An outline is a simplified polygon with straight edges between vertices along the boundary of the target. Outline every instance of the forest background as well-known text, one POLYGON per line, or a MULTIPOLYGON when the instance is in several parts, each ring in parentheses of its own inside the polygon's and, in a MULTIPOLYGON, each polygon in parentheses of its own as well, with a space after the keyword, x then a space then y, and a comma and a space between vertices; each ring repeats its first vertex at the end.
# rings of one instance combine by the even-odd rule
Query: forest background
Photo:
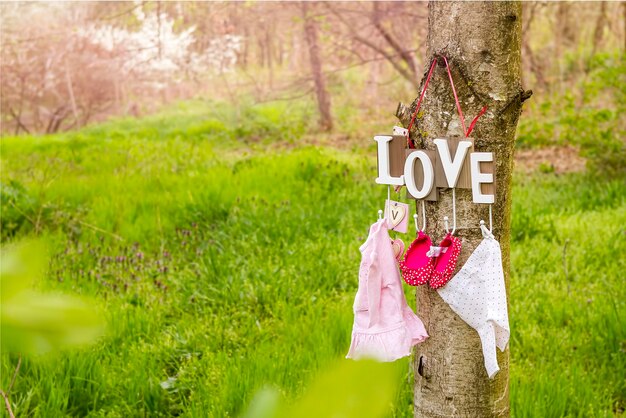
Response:
MULTIPOLYGON (((34 347, 3 348, 1 385, 16 416, 239 416, 259 389, 272 384, 290 402, 304 394, 312 378, 346 353, 351 325, 351 303, 357 285, 358 247, 387 192, 375 185, 374 135, 391 131, 398 102, 411 103, 424 73, 428 9, 426 2, 146 2, 1 3, 1 239, 4 246, 35 238, 47 247, 46 270, 32 286, 40 292, 60 292, 87 298, 106 324, 106 332, 91 346, 45 354, 24 354, 34 347)), ((511 304, 511 400, 513 416, 621 416, 626 409, 624 291, 626 139, 626 2, 523 2, 523 87, 533 90, 518 125, 513 196, 511 304)), ((386 410, 393 416, 412 416, 411 372, 406 362, 403 383, 386 410)))

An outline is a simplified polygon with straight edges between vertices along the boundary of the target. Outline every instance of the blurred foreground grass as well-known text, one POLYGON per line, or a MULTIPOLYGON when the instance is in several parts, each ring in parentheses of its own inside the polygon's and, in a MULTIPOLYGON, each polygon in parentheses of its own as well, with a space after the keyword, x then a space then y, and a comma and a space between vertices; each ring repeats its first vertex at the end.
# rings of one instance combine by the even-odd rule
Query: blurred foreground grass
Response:
MULTIPOLYGON (((2 140, 2 237, 5 242, 37 234, 48 243, 52 256, 46 280, 37 288, 93 296, 108 322, 108 334, 94 346, 63 353, 25 359, 11 395, 16 416, 54 417, 59 416, 236 416, 243 413, 257 391, 269 383, 290 401, 303 396, 314 375, 334 364, 348 349, 359 258, 358 249, 387 192, 373 183, 375 163, 373 141, 366 139, 351 153, 327 147, 296 146, 304 130, 302 114, 287 107, 268 105, 232 110, 221 104, 193 102, 146 119, 111 122, 74 133, 47 137, 6 138, 2 140), (237 128, 243 111, 246 129, 237 128)), ((511 297, 511 402, 514 417, 609 416, 621 414, 626 406, 626 338, 623 275, 626 265, 624 179, 605 180, 585 174, 558 175, 547 173, 515 178, 513 194, 513 225, 511 297)), ((405 371, 400 390, 389 407, 393 416, 412 417, 412 379, 406 359, 397 366, 405 371)), ((17 356, 3 352, 1 387, 7 387, 17 356)))

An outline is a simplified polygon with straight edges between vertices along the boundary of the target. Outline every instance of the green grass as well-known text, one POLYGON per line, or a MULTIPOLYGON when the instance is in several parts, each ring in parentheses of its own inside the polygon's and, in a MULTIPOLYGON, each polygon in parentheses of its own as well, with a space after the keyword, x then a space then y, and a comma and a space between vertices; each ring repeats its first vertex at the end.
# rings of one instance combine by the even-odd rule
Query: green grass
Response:
MULTIPOLYGON (((50 269, 39 287, 92 297, 108 324, 108 334, 92 347, 25 359, 11 395, 17 416, 49 417, 62 416, 238 416, 258 389, 268 384, 278 387, 289 400, 302 395, 313 376, 345 354, 348 347, 359 258, 358 248, 387 192, 373 183, 375 164, 373 141, 365 140, 359 153, 294 144, 305 129, 301 111, 278 106, 232 108, 208 102, 194 102, 142 120, 114 121, 75 133, 44 137, 3 138, 2 143, 2 235, 5 242, 38 233, 48 242, 51 254, 50 269)), ((511 309, 511 403, 514 417, 612 416, 626 407, 626 346, 623 278, 626 216, 623 181, 604 182, 583 174, 559 176, 550 173, 516 179, 513 194, 511 309)), ((410 375, 390 411, 396 417, 412 416, 410 375)), ((7 388, 17 357, 3 352, 1 387, 7 388)))

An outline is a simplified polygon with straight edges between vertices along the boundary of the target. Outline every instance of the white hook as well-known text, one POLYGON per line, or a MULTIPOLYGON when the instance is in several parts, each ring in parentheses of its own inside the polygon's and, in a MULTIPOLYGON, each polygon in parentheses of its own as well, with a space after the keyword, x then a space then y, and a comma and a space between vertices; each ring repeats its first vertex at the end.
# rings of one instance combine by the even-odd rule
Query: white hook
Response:
POLYGON ((449 231, 448 218, 448 216, 444 217, 444 221, 446 232, 447 233, 454 234, 456 230, 456 199, 455 188, 452 188, 452 201, 453 221, 453 227, 452 232, 449 231))
POLYGON ((494 237, 491 231, 486 228, 484 220, 480 220, 480 228, 484 238, 494 238, 494 237))
MULTIPOLYGON (((487 230, 489 234, 490 235, 491 235, 493 230, 492 221, 492 205, 489 205, 489 229, 487 230)), ((486 229, 486 228, 484 220, 480 220, 480 227, 482 231, 483 229, 483 236, 486 229)))
POLYGON ((387 200, 385 204, 385 216, 389 219, 390 215, 391 217, 390 210, 390 200, 391 202, 390 195, 390 187, 388 184, 388 196, 387 200))
POLYGON ((418 215, 416 212, 413 216, 416 229, 417 232, 423 232, 426 228, 426 220, 425 209, 424 200, 421 200, 422 216, 422 222, 423 224, 421 229, 419 228, 417 218, 418 220, 418 215))

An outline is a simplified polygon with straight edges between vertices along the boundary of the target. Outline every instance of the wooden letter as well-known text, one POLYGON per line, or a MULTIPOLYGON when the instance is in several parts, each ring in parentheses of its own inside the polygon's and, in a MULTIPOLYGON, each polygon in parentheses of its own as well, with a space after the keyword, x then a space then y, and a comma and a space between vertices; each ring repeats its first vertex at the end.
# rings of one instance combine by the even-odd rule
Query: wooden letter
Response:
POLYGON ((483 194, 481 188, 481 184, 486 183, 493 183, 494 179, 494 175, 491 173, 484 173, 480 171, 480 162, 489 162, 493 163, 493 152, 475 152, 470 154, 470 157, 473 203, 493 204, 495 200, 494 194, 483 194))
POLYGON ((404 172, 404 167, 406 155, 405 156, 405 151, 407 143, 406 136, 394 134, 391 141, 389 143, 389 151, 390 173, 391 176, 394 177, 402 176, 404 172))
POLYGON ((407 156, 404 167, 404 177, 408 192, 413 199, 423 199, 429 196, 433 190, 434 182, 434 171, 432 162, 427 153, 423 150, 414 150, 407 154, 407 156), (421 162, 421 171, 416 173, 415 166, 416 159, 421 162), (418 189, 418 182, 422 186, 418 189))
POLYGON ((453 160, 451 157, 448 140, 439 138, 434 140, 434 142, 437 147, 440 163, 443 169, 446 181, 446 184, 442 187, 456 187, 462 167, 469 149, 473 146, 473 142, 470 140, 463 140, 459 141, 454 158, 453 160))
POLYGON ((390 160, 389 143, 394 137, 386 135, 382 135, 380 136, 375 136, 374 139, 378 144, 378 176, 375 180, 377 184, 383 184, 400 186, 404 184, 404 179, 402 175, 398 177, 392 177, 390 170, 390 160))

